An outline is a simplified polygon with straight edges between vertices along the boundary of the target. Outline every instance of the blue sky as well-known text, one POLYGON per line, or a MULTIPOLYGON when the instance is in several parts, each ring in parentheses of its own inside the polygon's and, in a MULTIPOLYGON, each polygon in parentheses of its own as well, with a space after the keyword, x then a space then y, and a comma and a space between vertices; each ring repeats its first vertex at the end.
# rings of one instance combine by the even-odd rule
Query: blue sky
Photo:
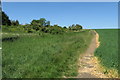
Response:
POLYGON ((118 28, 118 3, 116 2, 3 2, 2 4, 2 8, 4 12, 8 15, 10 19, 15 20, 20 20, 18 21, 22 24, 29 23, 34 19, 45 18, 48 20, 50 20, 52 25, 55 24, 57 24, 61 26, 68 26, 74 24, 78 24, 82 25, 85 29, 104 28, 118 28))

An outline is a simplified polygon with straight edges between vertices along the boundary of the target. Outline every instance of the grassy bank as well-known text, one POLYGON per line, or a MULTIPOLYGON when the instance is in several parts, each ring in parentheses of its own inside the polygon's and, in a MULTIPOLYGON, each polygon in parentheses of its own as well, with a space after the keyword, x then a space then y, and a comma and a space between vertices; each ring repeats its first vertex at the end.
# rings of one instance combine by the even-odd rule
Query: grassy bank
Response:
MULTIPOLYGON (((102 65, 110 69, 117 69, 118 71, 118 29, 99 29, 95 30, 97 31, 100 37, 99 42, 100 40, 100 44, 99 49, 98 47, 95 53, 95 56, 97 56, 101 62, 102 65)), ((106 74, 109 72, 107 71, 103 72, 106 74)))
POLYGON ((3 49, 2 50, 2 55, 3 59, 2 62, 3 78, 37 78, 41 77, 50 78, 61 77, 65 75, 66 76, 76 76, 77 74, 77 61, 79 57, 80 53, 82 53, 85 51, 89 44, 91 40, 93 35, 91 32, 92 31, 86 30, 88 31, 76 32, 72 32, 61 34, 56 35, 46 34, 40 35, 42 36, 36 35, 20 35, 16 37, 18 38, 13 38, 9 39, 8 37, 12 35, 9 34, 3 35, 4 40, 5 39, 2 44, 3 49))

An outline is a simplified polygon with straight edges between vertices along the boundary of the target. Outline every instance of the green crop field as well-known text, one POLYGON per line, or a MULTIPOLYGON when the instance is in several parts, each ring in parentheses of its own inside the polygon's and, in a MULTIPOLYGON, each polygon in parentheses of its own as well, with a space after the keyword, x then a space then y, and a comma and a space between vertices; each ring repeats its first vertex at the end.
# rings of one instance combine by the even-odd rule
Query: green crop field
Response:
POLYGON ((113 69, 111 68, 119 70, 118 69, 118 29, 98 29, 95 31, 97 31, 100 37, 99 42, 100 40, 100 44, 99 48, 96 49, 95 56, 99 57, 100 60, 102 65, 110 69, 113 69))
POLYGON ((53 78, 65 76, 76 76, 77 74, 77 61, 79 57, 79 55, 85 51, 89 44, 93 36, 93 35, 90 30, 86 30, 86 31, 77 32, 73 32, 61 34, 54 35, 48 34, 47 33, 42 35, 43 36, 37 35, 18 35, 20 36, 14 35, 12 38, 12 34, 3 34, 2 51, 2 68, 3 74, 2 72, 3 78, 39 78, 43 77, 48 78, 53 78))

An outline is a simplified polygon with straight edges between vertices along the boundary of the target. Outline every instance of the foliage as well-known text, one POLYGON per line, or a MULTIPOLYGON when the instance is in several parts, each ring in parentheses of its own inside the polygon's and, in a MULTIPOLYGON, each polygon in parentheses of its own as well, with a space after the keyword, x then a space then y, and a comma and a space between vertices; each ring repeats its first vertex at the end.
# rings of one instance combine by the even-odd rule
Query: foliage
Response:
POLYGON ((11 24, 11 22, 8 16, 2 11, 2 25, 5 25, 10 26, 11 24))
POLYGON ((9 18, 3 11, 2 13, 2 19, 3 25, 2 23, 3 27, 3 31, 11 31, 9 32, 14 31, 12 32, 16 31, 15 32, 19 29, 18 28, 21 30, 24 30, 24 32, 31 33, 35 33, 36 32, 37 33, 41 31, 41 32, 53 34, 60 34, 64 32, 68 32, 68 30, 75 31, 80 31, 82 28, 82 26, 78 24, 74 25, 73 23, 73 25, 69 27, 69 30, 66 26, 62 27, 58 25, 52 25, 54 26, 50 25, 50 21, 48 21, 44 18, 40 18, 39 20, 35 20, 35 19, 31 21, 31 23, 30 24, 20 25, 18 20, 9 20, 9 18))
POLYGON ((15 26, 11 26, 13 25, 9 26, 2 26, 2 31, 5 32, 15 32, 13 33, 18 32, 22 32, 20 33, 25 32, 24 28, 21 26, 23 25, 15 26))
POLYGON ((74 25, 74 24, 71 26, 69 26, 69 29, 74 31, 78 31, 82 29, 82 26, 78 24, 74 25))
POLYGON ((43 27, 50 26, 50 21, 46 21, 46 19, 45 18, 41 18, 38 20, 32 20, 31 25, 32 26, 43 27))
POLYGON ((15 26, 19 26, 19 21, 18 20, 14 21, 15 20, 11 21, 11 25, 15 26))
MULTIPOLYGON (((2 62, 3 60, 2 64, 3 78, 58 78, 58 77, 60 78, 64 76, 76 76, 77 74, 78 67, 77 66, 77 61, 79 57, 79 55, 85 51, 88 46, 93 35, 88 31, 83 31, 85 32, 73 32, 62 34, 55 35, 42 33, 44 34, 40 35, 34 35, 33 33, 28 35, 27 34, 25 35, 20 34, 18 39, 14 38, 12 36, 14 35, 12 34, 13 33, 6 35, 4 33, 3 38, 5 38, 9 37, 10 39, 10 41, 3 41, 2 57, 3 57, 2 62), (11 43, 11 38, 9 36, 11 36, 12 38, 13 43, 12 41, 11 43)), ((15 34, 14 36, 15 37, 15 34)))

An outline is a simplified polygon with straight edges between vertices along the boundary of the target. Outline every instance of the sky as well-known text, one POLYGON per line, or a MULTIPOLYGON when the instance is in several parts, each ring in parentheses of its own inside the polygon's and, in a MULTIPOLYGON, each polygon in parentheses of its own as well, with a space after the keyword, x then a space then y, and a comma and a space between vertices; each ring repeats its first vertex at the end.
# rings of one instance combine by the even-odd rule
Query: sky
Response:
POLYGON ((118 3, 116 2, 3 2, 2 5, 2 10, 8 15, 11 20, 19 20, 20 23, 23 24, 29 23, 34 19, 47 18, 45 19, 51 21, 51 24, 57 24, 61 26, 68 26, 74 24, 79 24, 83 26, 83 28, 88 29, 95 29, 112 28, 118 28, 118 3))

